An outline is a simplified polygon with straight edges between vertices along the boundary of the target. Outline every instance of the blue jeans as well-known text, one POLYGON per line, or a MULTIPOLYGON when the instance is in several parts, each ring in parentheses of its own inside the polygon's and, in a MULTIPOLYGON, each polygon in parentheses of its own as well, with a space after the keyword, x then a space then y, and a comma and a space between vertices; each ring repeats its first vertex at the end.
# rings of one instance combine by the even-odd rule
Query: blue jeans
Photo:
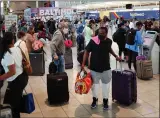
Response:
POLYGON ((65 72, 65 68, 64 70, 65 66, 65 62, 64 57, 63 55, 59 56, 58 55, 58 60, 54 60, 53 58, 54 63, 57 65, 57 71, 58 73, 65 72))

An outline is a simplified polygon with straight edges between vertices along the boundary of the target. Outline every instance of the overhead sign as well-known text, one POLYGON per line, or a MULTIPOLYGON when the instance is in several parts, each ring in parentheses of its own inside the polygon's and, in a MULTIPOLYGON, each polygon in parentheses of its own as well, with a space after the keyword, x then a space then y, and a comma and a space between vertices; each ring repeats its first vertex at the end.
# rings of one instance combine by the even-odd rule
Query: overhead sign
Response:
POLYGON ((110 18, 112 19, 121 18, 119 17, 124 17, 124 19, 129 19, 136 18, 140 20, 151 18, 159 19, 159 10, 152 10, 148 11, 130 11, 126 12, 128 11, 120 12, 110 12, 110 18))
POLYGON ((99 13, 86 13, 86 17, 89 19, 98 19, 100 15, 99 13))
POLYGON ((5 15, 5 30, 8 31, 8 30, 12 25, 12 24, 16 23, 17 25, 17 15, 5 15))
POLYGON ((32 8, 31 11, 31 19, 35 19, 33 20, 37 19, 41 19, 42 21, 46 21, 52 18, 55 19, 59 18, 60 17, 65 17, 69 15, 72 15, 74 13, 73 10, 74 9, 66 9, 56 8, 48 7, 44 7, 42 8, 32 8))

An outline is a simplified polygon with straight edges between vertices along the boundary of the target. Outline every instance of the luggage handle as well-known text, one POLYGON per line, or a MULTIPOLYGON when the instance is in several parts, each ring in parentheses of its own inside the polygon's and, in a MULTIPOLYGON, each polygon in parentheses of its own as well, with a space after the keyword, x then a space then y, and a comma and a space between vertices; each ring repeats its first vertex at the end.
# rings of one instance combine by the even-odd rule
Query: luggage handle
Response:
POLYGON ((87 71, 85 69, 81 69, 77 76, 78 77, 79 77, 82 71, 83 71, 85 75, 87 75, 87 71))
MULTIPOLYGON (((120 70, 122 73, 122 62, 120 60, 119 64, 120 62, 120 70)), ((116 71, 118 69, 117 64, 117 60, 116 63, 116 71)))
POLYGON ((140 48, 138 48, 139 50, 138 52, 139 56, 143 56, 144 55, 143 52, 143 45, 139 45, 138 47, 140 48), (141 53, 141 54, 140 55, 140 53, 141 53))

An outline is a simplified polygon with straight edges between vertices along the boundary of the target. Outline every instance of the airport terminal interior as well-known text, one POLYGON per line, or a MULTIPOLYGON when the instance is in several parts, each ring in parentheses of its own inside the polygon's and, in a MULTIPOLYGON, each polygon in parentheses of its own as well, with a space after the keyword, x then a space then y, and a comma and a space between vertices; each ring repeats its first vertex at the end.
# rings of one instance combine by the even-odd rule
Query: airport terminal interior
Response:
MULTIPOLYGON (((12 48, 18 47, 16 45, 19 40, 23 40, 28 53, 23 55, 29 55, 29 64, 32 69, 32 73, 27 73, 28 81, 23 90, 23 94, 32 94, 34 103, 25 102, 27 108, 32 107, 30 111, 20 112, 20 118, 56 118, 61 117, 66 118, 70 117, 85 118, 99 117, 112 118, 137 118, 141 117, 146 118, 159 118, 159 77, 160 75, 159 70, 160 62, 159 64, 160 52, 159 48, 160 42, 159 33, 160 29, 159 20, 159 1, 141 1, 97 0, 69 0, 46 1, 34 0, 2 0, 1 2, 0 17, 0 37, 1 35, 0 45, 7 45, 10 36, 13 35, 15 44, 14 43, 12 48), (131 39, 129 33, 133 30, 137 32, 134 36, 136 40, 142 40, 141 44, 137 45, 137 53, 135 50, 135 63, 137 66, 136 71, 133 65, 129 68, 128 64, 131 55, 128 53, 130 49, 134 52, 130 47, 127 41, 131 39), (100 39, 105 33, 107 29, 107 39, 112 41, 111 49, 117 54, 116 58, 108 51, 109 43, 104 47, 105 43, 102 48, 98 47, 104 42, 100 39), (95 60, 100 64, 104 63, 110 63, 110 69, 106 70, 102 70, 102 72, 96 71, 99 66, 95 64, 95 60), (61 70, 60 63, 65 66, 62 67, 66 69, 52 74, 48 72, 55 67, 61 70), (29 35, 33 35, 28 40, 32 40, 31 48, 30 52, 27 44, 27 38, 20 39, 29 35), (77 80, 77 76, 81 69, 87 71, 88 78, 85 75, 85 73, 80 74, 81 80, 77 80), (101 79, 99 88, 96 88, 95 78, 99 75, 101 79), (124 49, 120 55, 120 44, 121 40, 125 40, 124 49), (121 37, 115 38, 115 36, 120 29, 125 32, 121 37), (110 77, 105 73, 106 71, 112 75, 111 78, 107 85, 103 80, 103 76, 106 81, 110 77), (85 66, 84 60, 88 50, 91 52, 86 60, 89 64, 85 66), (68 100, 60 101, 63 97, 65 99, 66 95, 65 91, 69 92, 69 96, 68 100), (98 62, 107 59, 102 55, 106 54, 109 62, 98 62), (67 89, 64 84, 68 83, 68 91, 62 89, 67 89), (95 90, 98 93, 97 98, 94 96, 95 90), (63 46, 66 52, 59 54, 63 49, 63 46), (104 53, 98 54, 97 53, 100 49, 104 53), (62 72, 66 72, 68 75, 61 74, 62 72), (51 104, 54 99, 58 101, 51 104), (132 101, 129 105, 124 103, 132 101), (96 43, 96 38, 101 44, 96 43), (63 58, 64 63, 61 63, 61 58, 63 58), (108 97, 104 98, 108 91, 108 97), (69 78, 66 83, 66 76, 69 78), (84 85, 77 85, 78 82, 84 85), (80 61, 78 56, 82 56, 80 61), (110 84, 109 88, 105 87, 109 84, 110 84), (99 100, 94 102, 94 98, 99 100), (84 92, 85 88, 89 91, 84 92), (90 80, 89 82, 84 80, 86 79, 90 80), (142 25, 141 29, 137 28, 142 25), (55 54, 58 55, 56 60, 55 54), (83 56, 79 54, 83 52, 83 56), (36 39, 33 42, 32 38, 36 39), (83 44, 78 44, 82 41, 83 44), (68 50, 70 50, 70 56, 68 51, 68 50), (107 98, 107 105, 105 101, 107 98), (4 41, 5 37, 7 41, 4 41), (93 59, 93 55, 96 59, 93 59), (146 59, 141 59, 143 57, 146 59)), ((0 107, 3 118, 16 118, 17 109, 11 104, 4 103, 7 99, 7 95, 16 102, 16 95, 18 96, 15 92, 18 88, 15 87, 16 79, 24 79, 20 74, 15 77, 14 73, 12 76, 7 75, 11 70, 11 65, 5 65, 7 64, 11 64, 11 59, 5 60, 7 58, 5 54, 9 54, 7 51, 4 55, 0 55, 1 62, 0 65, 0 69, 4 68, 5 73, 0 73, 0 87, 3 79, 3 84, 1 88, 0 98, 2 106, 5 105, 10 107, 0 107), (13 91, 9 89, 16 89, 13 91)), ((14 52, 10 54, 13 60, 14 70, 17 75, 17 58, 14 52)), ((21 53, 21 63, 22 61, 23 53, 21 53)), ((130 60, 134 64, 134 59, 130 60)), ((19 52, 23 52, 23 48, 19 52)), ((9 48, 12 46, 8 44, 9 48)))

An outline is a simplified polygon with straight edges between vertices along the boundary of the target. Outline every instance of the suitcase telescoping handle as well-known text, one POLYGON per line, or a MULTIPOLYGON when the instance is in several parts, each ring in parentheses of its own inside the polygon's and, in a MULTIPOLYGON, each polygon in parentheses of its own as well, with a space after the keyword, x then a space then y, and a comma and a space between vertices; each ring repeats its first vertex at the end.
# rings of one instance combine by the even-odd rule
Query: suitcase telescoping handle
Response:
POLYGON ((143 45, 139 45, 138 48, 138 54, 139 56, 143 56, 144 55, 143 52, 143 45))
MULTIPOLYGON (((120 71, 122 71, 122 62, 120 60, 119 64, 120 62, 120 71)), ((117 60, 116 63, 116 71, 118 69, 117 64, 117 60)))

